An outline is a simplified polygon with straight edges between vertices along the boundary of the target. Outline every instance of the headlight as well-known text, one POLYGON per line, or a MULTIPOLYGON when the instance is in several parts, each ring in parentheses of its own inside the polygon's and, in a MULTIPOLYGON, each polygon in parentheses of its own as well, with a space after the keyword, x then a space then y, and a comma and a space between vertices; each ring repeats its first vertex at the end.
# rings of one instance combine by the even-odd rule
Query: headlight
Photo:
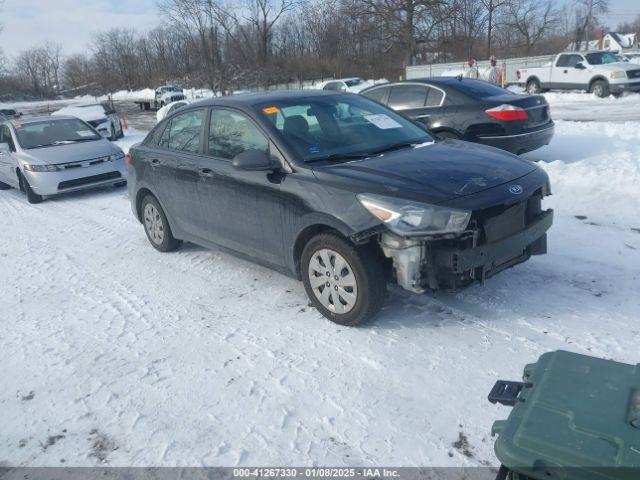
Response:
POLYGON ((627 75, 625 71, 614 71, 610 73, 610 78, 613 79, 627 78, 627 75))
POLYGON ((356 196, 360 202, 369 212, 388 226, 390 230, 401 236, 414 235, 429 235, 453 233, 459 233, 465 230, 471 217, 471 212, 399 199, 369 194, 360 194, 356 196))
POLYGON ((40 165, 24 164, 23 166, 25 170, 32 172, 54 172, 59 170, 59 168, 55 165, 40 165))

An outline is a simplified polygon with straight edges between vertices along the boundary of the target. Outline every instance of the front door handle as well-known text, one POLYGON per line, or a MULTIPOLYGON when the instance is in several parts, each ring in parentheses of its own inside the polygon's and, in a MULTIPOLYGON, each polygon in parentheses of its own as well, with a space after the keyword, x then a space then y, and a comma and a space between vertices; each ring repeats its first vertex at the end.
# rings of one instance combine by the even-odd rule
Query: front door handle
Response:
POLYGON ((209 177, 209 178, 214 176, 214 172, 211 169, 207 168, 201 168, 199 172, 202 177, 209 177))
POLYGON ((160 161, 157 159, 153 159, 150 161, 150 165, 153 167, 156 167, 160 165, 160 161))

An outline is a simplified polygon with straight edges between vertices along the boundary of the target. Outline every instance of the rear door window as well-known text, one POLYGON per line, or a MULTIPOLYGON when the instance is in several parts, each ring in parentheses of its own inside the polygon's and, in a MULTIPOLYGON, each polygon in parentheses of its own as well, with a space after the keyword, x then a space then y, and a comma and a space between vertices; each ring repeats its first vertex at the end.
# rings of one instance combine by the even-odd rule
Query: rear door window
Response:
POLYGON ((423 85, 396 85, 392 87, 389 97, 388 104, 390 107, 396 110, 402 110, 420 108, 425 106, 427 97, 428 88, 423 85))
POLYGON ((433 87, 429 87, 426 104, 427 107, 437 107, 442 105, 444 98, 444 92, 441 90, 433 87))
POLYGON ((183 151, 191 153, 198 153, 200 150, 200 145, 201 135, 204 117, 204 109, 199 109, 179 114, 175 116, 165 130, 159 142, 160 147, 172 150, 183 151))
POLYGON ((362 95, 370 99, 378 102, 382 104, 384 100, 389 89, 389 87, 379 87, 363 92, 362 95))

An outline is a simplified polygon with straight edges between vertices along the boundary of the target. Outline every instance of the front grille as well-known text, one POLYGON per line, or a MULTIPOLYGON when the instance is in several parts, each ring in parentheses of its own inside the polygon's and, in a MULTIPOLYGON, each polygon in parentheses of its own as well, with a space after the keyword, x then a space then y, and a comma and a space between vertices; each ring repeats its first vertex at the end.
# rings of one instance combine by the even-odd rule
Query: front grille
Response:
POLYGON ((516 204, 508 205, 502 205, 475 212, 473 215, 473 219, 480 232, 479 244, 491 243, 508 237, 522 230, 532 223, 541 213, 541 209, 542 194, 537 192, 516 204))
POLYGON ((102 182, 103 181, 120 178, 121 174, 116 171, 111 172, 70 180, 60 182, 58 186, 58 190, 62 190, 72 188, 79 186, 102 182))
POLYGON ((640 69, 636 69, 638 70, 632 70, 627 72, 628 79, 629 78, 640 78, 640 69))

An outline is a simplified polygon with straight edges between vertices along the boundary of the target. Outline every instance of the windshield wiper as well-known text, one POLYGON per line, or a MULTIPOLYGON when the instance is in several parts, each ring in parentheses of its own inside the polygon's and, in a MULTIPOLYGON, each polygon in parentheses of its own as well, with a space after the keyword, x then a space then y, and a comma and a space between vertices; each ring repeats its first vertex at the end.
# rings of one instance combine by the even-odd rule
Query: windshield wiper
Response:
POLYGON ((307 160, 307 162, 330 161, 354 160, 363 159, 368 157, 371 155, 368 153, 351 153, 345 154, 339 153, 335 153, 319 157, 318 157, 307 160))
POLYGON ((369 156, 378 155, 387 152, 398 150, 405 148, 412 147, 420 143, 421 142, 415 141, 409 142, 401 142, 383 147, 379 149, 369 152, 369 156))

